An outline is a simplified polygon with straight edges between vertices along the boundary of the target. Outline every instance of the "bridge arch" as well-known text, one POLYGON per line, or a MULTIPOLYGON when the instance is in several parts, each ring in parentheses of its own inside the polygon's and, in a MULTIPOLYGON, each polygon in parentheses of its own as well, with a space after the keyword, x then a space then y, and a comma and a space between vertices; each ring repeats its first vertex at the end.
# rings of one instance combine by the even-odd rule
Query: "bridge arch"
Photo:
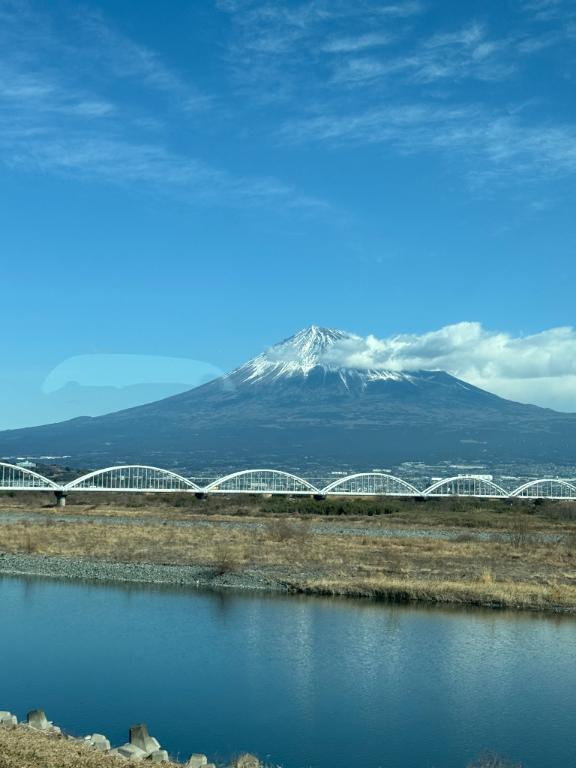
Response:
POLYGON ((208 492, 259 493, 294 494, 320 494, 320 491, 309 482, 293 474, 279 470, 269 469, 250 469, 240 471, 227 475, 212 482, 202 490, 208 492))
POLYGON ((0 490, 58 490, 60 486, 42 475, 27 468, 14 465, 8 463, 0 462, 0 490))
POLYGON ((485 497, 508 497, 508 492, 504 489, 492 481, 479 476, 469 475, 463 475, 444 479, 438 481, 423 491, 423 496, 462 496, 485 497))
POLYGON ((172 471, 151 466, 143 465, 123 465, 96 470, 77 478, 64 486, 63 491, 81 490, 147 492, 167 492, 200 491, 200 487, 190 480, 172 471))
POLYGON ((332 482, 321 491, 322 494, 378 495, 410 496, 420 496, 421 492, 411 484, 406 481, 389 474, 378 472, 370 472, 368 473, 358 473, 340 478, 332 482))
POLYGON ((566 480, 547 478, 528 481, 510 493, 510 496, 522 498, 544 498, 557 499, 576 498, 576 485, 566 480))

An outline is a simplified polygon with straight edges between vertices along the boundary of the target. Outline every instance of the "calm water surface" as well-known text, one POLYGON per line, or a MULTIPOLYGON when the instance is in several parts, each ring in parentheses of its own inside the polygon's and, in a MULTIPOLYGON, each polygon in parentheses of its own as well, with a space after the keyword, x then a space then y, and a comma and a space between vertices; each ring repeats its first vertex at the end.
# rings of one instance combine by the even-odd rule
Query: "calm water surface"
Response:
POLYGON ((196 750, 222 761, 241 750, 252 751, 286 767, 361 768, 462 768, 483 749, 492 749, 524 763, 527 768, 568 768, 576 765, 576 620, 495 612, 392 607, 375 603, 87 584, 0 577, 0 709, 10 709, 22 717, 28 709, 40 707, 56 722, 72 733, 104 732, 116 743, 124 742, 128 725, 143 720, 169 751, 184 758, 196 750))

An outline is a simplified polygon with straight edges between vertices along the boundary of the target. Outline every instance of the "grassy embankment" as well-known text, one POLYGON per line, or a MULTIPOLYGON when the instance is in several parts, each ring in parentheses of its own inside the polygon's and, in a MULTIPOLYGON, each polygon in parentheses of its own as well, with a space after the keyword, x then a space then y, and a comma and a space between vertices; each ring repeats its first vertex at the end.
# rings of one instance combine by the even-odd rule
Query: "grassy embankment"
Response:
MULTIPOLYGON (((37 732, 15 728, 0 727, 0 768, 126 768, 128 760, 99 752, 80 742, 68 740, 63 737, 54 737, 41 732, 37 732)), ((511 763, 495 755, 488 754, 469 764, 468 768, 523 768, 519 765, 511 763)), ((184 768, 180 763, 162 763, 165 768, 184 768)))
POLYGON ((576 612, 576 502, 534 502, 519 500, 430 499, 424 502, 410 499, 330 499, 320 502, 303 498, 213 497, 200 501, 189 495, 161 496, 71 496, 65 510, 55 510, 50 496, 2 495, 0 509, 40 512, 40 518, 20 523, 0 523, 0 552, 97 559, 117 562, 207 566, 217 575, 257 570, 299 592, 374 597, 398 601, 418 601, 541 610, 576 612), (434 538, 440 531, 454 534, 452 541, 434 538), (381 535, 383 529, 395 531, 396 537, 381 535), (185 520, 199 525, 178 526, 185 520), (135 518, 129 526, 125 518, 135 518))
MULTIPOLYGON (((44 733, 18 728, 0 727, 0 768, 126 768, 128 763, 125 758, 104 754, 81 742, 48 735, 44 733)), ((165 768, 176 768, 176 763, 164 763, 165 768)))

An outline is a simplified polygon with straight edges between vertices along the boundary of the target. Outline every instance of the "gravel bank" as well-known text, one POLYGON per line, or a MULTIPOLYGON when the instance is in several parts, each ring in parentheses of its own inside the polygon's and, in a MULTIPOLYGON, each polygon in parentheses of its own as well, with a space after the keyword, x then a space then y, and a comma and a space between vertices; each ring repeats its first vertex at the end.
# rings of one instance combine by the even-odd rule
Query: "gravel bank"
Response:
POLYGON ((170 565, 139 563, 127 563, 67 557, 0 553, 0 577, 29 577, 63 579, 93 582, 147 584, 194 588, 253 590, 268 592, 379 599, 399 603, 421 603, 537 611, 574 614, 576 610, 576 599, 573 588, 519 583, 485 583, 477 581, 412 580, 397 576, 353 578, 349 580, 327 573, 316 567, 276 566, 263 566, 222 573, 213 567, 188 565, 170 565))
POLYGON ((0 576, 30 576, 46 578, 61 578, 79 580, 160 584, 197 587, 230 588, 288 592, 291 588, 282 577, 289 577, 289 574, 278 575, 277 570, 273 573, 264 568, 254 569, 244 569, 238 573, 219 573, 213 568, 202 566, 186 566, 115 562, 22 554, 1 553, 0 558, 0 576))

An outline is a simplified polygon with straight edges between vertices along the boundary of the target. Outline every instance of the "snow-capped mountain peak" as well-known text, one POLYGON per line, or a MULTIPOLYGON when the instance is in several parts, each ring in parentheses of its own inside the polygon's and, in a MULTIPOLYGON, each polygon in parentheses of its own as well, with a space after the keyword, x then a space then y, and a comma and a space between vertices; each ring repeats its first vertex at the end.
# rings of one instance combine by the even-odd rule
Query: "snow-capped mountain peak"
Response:
POLYGON ((352 368, 336 361, 344 355, 333 354, 339 350, 344 352, 347 341, 352 342, 358 337, 343 331, 313 325, 271 347, 228 375, 238 383, 253 383, 297 377, 307 377, 313 371, 336 374, 347 388, 353 379, 355 386, 378 380, 411 380, 410 376, 397 372, 370 369, 352 368))
POLYGON ((352 335, 336 329, 330 329, 313 325, 300 331, 293 336, 284 340, 270 348, 259 357, 266 358, 271 362, 295 363, 304 370, 322 364, 327 352, 336 345, 346 339, 354 339, 352 335))

